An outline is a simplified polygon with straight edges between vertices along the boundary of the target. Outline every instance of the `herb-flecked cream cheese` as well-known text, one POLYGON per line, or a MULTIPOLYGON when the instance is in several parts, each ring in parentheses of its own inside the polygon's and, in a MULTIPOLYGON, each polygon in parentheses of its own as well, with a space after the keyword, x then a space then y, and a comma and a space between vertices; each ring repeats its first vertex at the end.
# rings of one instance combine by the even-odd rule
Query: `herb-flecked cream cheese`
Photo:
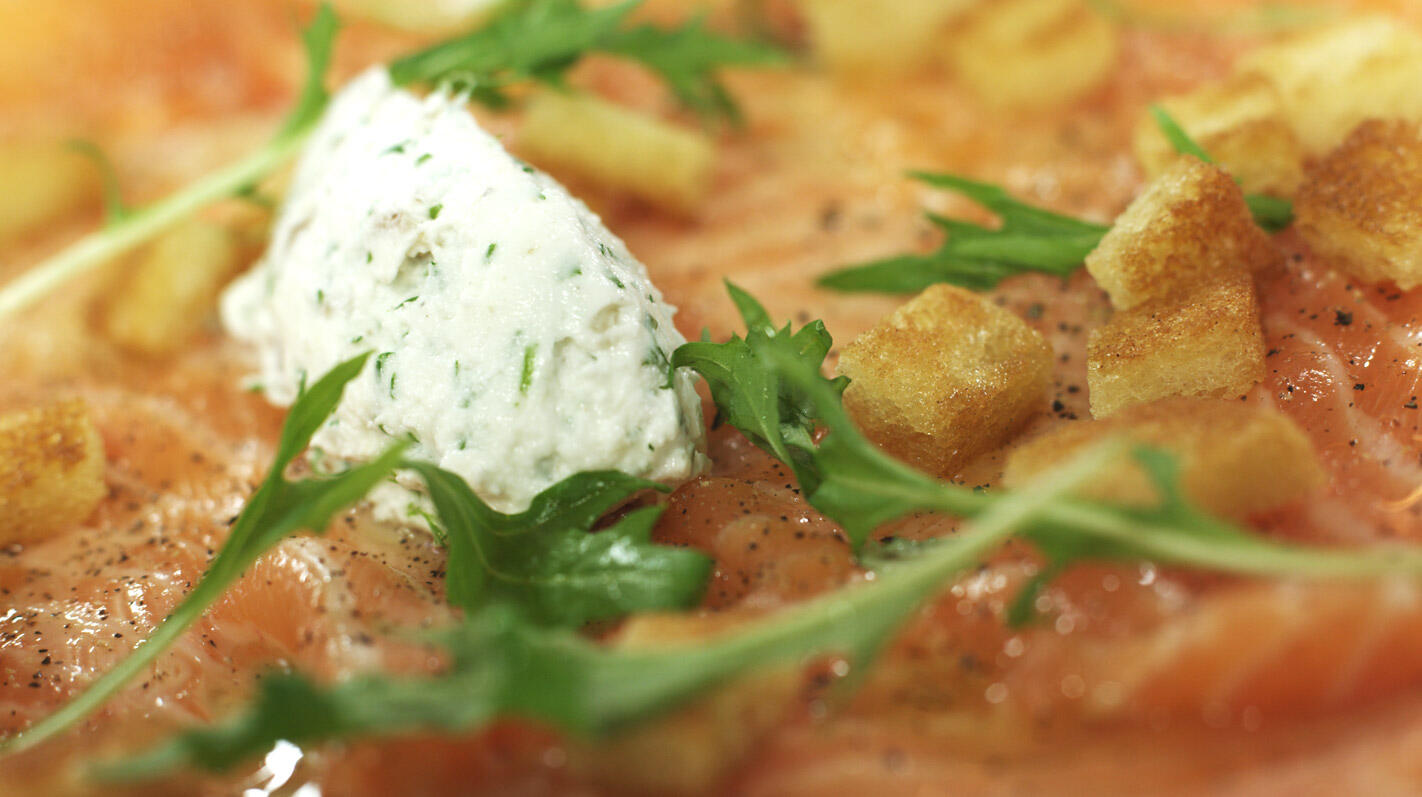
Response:
MULTIPOLYGON (((705 467, 703 427, 692 375, 669 372, 669 354, 684 341, 672 323, 673 312, 640 264, 594 214, 555 181, 507 154, 454 97, 439 92, 423 99, 392 85, 384 68, 366 72, 336 97, 302 157, 264 259, 222 296, 222 319, 232 335, 254 345, 260 361, 260 384, 273 402, 290 405, 304 383, 363 350, 372 352, 364 373, 349 385, 332 419, 313 437, 313 454, 344 462, 372 459, 398 438, 412 441, 411 454, 463 476, 480 496, 501 511, 522 510, 539 491, 576 472, 612 468, 667 483, 685 480, 705 467)), ((381 516, 404 515, 411 496, 389 488, 374 495, 381 516)))

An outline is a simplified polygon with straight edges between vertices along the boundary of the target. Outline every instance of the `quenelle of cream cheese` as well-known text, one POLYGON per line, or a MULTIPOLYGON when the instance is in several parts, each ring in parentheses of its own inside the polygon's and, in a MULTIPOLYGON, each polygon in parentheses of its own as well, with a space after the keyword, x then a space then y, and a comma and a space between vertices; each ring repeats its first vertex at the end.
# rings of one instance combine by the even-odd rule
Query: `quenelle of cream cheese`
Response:
MULTIPOLYGON (((230 334, 253 345, 260 362, 259 384, 274 403, 291 404, 303 384, 359 352, 372 352, 364 373, 350 384, 333 416, 313 437, 313 457, 344 463, 374 458, 395 440, 411 440, 410 454, 459 474, 496 510, 521 511, 539 491, 576 472, 611 468, 667 483, 683 481, 705 468, 704 431, 692 374, 670 371, 669 354, 684 341, 672 324, 673 313, 641 265, 593 213, 552 179, 512 157, 474 120, 458 97, 438 93, 422 98, 392 85, 384 68, 359 76, 334 99, 303 155, 265 257, 222 296, 221 317, 230 334)), ((411 502, 410 493, 389 486, 373 495, 378 515, 404 517, 411 502)))

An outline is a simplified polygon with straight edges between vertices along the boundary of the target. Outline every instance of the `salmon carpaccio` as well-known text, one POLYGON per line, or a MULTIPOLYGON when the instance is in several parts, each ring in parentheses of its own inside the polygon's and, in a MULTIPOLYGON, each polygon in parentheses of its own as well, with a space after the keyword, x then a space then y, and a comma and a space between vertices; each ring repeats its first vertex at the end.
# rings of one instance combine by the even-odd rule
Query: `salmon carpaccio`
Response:
MULTIPOLYGON (((1003 621, 1004 607, 1037 564, 1031 550, 1010 546, 917 612, 849 699, 831 688, 842 666, 749 678, 628 737, 593 746, 512 721, 467 736, 373 741, 309 750, 289 778, 277 763, 218 778, 181 777, 143 793, 231 793, 247 787, 293 792, 305 783, 327 794, 605 794, 679 791, 754 795, 1082 793, 1411 794, 1422 788, 1422 593, 1415 583, 1330 584, 1242 579, 1138 565, 1076 567, 1038 598, 1044 622, 1013 632, 1003 621)), ((966 172, 1063 211, 1109 221, 1141 185, 1128 146, 1131 127, 1152 98, 1218 77, 1252 41, 1183 30, 1127 30, 1120 67, 1107 85, 1074 105, 1036 114, 991 113, 948 77, 927 74, 893 86, 845 83, 804 71, 732 76, 749 128, 725 137, 714 194, 694 220, 674 218, 593 191, 587 194, 681 310, 682 332, 724 337, 740 328, 721 280, 744 286, 779 318, 822 319, 841 342, 870 326, 900 299, 826 294, 811 287, 814 275, 840 264, 933 245, 920 208, 972 212, 901 177, 908 167, 966 172)), ((106 443, 109 496, 89 522, 37 544, 0 551, 0 732, 15 731, 54 709, 139 642, 194 583, 267 466, 282 414, 240 388, 245 353, 213 331, 173 360, 143 363, 114 350, 88 329, 94 280, 0 331, 0 407, 17 407, 60 393, 87 399, 106 443)), ((292 538, 267 556, 159 664, 77 731, 0 766, 0 794, 88 793, 83 765, 238 709, 263 672, 293 667, 328 680, 377 669, 417 675, 443 665, 407 632, 452 621, 442 597, 442 553, 424 534, 375 524, 356 509, 323 535, 292 538)), ((1422 341, 1422 293, 1349 281, 1284 233, 1282 266, 1260 276, 1269 373, 1247 400, 1281 409, 1307 429, 1332 479, 1308 502, 1251 520, 1261 533, 1308 542, 1358 546, 1386 538, 1417 542, 1422 522, 1418 353, 1422 341)), ((724 428, 712 434, 713 472, 674 491, 657 536, 709 552, 718 562, 700 611, 633 618, 608 633, 610 641, 641 645, 708 634, 862 578, 837 527, 806 505, 782 467, 724 428)), ((1108 303, 1084 273, 1067 281, 1031 276, 1008 281, 994 295, 1044 334, 1057 352, 1052 393, 1026 435, 1086 417, 1085 333, 1107 316, 1108 303)), ((221 131, 224 117, 263 106, 272 68, 234 55, 231 96, 205 99, 195 127, 221 131)), ((234 24, 266 32, 286 6, 272 1, 194 23, 180 46, 196 50, 234 24)), ((637 105, 659 104, 646 77, 596 62, 577 78, 637 105)), ((347 73, 390 49, 394 39, 357 27, 343 61, 347 73)), ((156 56, 153 78, 167 107, 191 108, 193 86, 166 75, 156 56)), ((919 538, 954 533, 953 519, 917 516, 884 531, 919 538)), ((21 246, 7 272, 82 227, 82 219, 21 246)), ((960 481, 991 485, 1000 473, 1001 451, 969 466, 960 481)), ((85 123, 131 130, 108 93, 85 123)), ((494 120, 517 149, 516 120, 494 120)), ((143 176, 140 145, 125 168, 143 176)))

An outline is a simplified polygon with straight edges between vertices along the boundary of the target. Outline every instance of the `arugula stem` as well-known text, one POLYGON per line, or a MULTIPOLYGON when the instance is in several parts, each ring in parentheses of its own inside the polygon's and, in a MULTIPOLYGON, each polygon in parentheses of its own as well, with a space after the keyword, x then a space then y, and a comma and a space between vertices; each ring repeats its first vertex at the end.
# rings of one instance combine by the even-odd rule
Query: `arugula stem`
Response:
POLYGON ((275 171, 297 152, 314 127, 314 119, 310 124, 288 131, 254 153, 191 184, 185 188, 148 206, 133 211, 28 270, 0 290, 0 322, 39 300, 66 282, 142 244, 172 225, 216 202, 231 196, 275 171))
POLYGON ((1293 547, 1262 539, 1245 544, 1208 537, 1163 533, 1160 529, 1129 516, 1103 511, 1099 506, 1071 498, 1041 513, 1041 521, 1057 524, 1085 537, 1129 544, 1142 554, 1141 558, 1234 574, 1312 579, 1367 579, 1389 574, 1422 574, 1422 550, 1393 547, 1379 547, 1368 549, 1313 548, 1293 547))
POLYGON ((1005 495, 986 506, 969 529, 884 574, 873 583, 836 591, 733 631, 729 635, 690 646, 672 645, 650 652, 617 652, 604 656, 593 676, 594 715, 600 724, 612 729, 667 707, 746 668, 748 662, 764 663, 832 652, 849 653, 858 668, 866 665, 885 639, 907 619, 911 611, 958 574, 979 564, 989 553, 1031 522, 1045 520, 1052 506, 1096 476, 1123 448, 1117 440, 1087 451, 1027 489, 1005 495))

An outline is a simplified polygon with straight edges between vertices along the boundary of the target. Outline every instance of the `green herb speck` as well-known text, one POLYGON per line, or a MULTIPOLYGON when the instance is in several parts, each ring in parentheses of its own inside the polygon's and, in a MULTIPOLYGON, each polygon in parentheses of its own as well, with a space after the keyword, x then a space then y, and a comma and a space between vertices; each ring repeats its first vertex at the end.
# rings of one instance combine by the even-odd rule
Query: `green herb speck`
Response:
POLYGON ((491 260, 497 248, 497 242, 489 244, 486 250, 485 256, 486 262, 491 260))
POLYGON ((519 390, 521 394, 526 394, 531 385, 535 363, 535 359, 537 350, 537 344, 530 344, 524 350, 522 370, 520 381, 519 390))
POLYGON ((437 219, 443 208, 443 204, 437 204, 430 207, 429 212, 429 218, 433 220, 437 219))

